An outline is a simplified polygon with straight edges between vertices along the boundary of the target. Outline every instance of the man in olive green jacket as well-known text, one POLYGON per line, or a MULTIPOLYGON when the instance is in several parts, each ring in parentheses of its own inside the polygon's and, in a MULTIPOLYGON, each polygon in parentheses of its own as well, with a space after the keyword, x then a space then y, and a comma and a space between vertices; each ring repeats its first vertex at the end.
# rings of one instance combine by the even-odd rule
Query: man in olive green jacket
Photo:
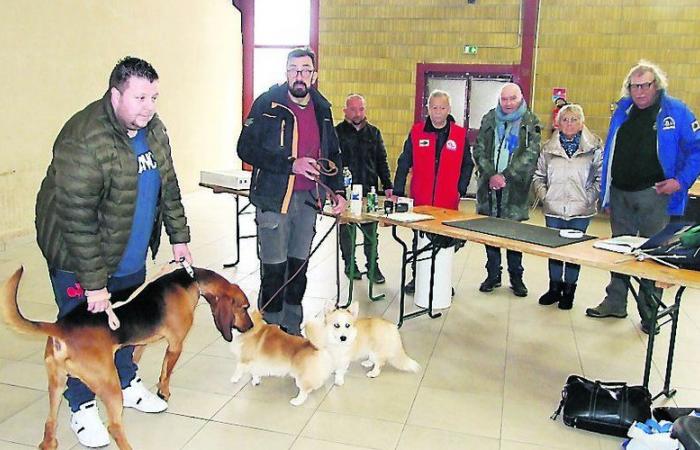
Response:
MULTIPOLYGON (((476 213, 518 221, 528 220, 528 195, 540 150, 540 125, 537 116, 529 110, 518 85, 513 83, 506 83, 501 91, 498 105, 483 117, 473 154, 478 172, 478 180, 476 202, 476 213)), ((501 256, 499 247, 486 246, 487 260, 486 267, 488 276, 478 289, 483 292, 490 292, 501 285, 501 256)), ((523 297, 529 294, 523 280, 522 253, 508 250, 507 257, 511 288, 516 296, 523 297)))
MULTIPOLYGON (((102 313, 114 301, 126 299, 145 279, 145 261, 149 246, 154 258, 158 248, 162 223, 170 239, 175 259, 192 260, 187 244, 190 237, 165 127, 155 113, 155 102, 158 96, 158 75, 150 64, 137 58, 127 57, 118 63, 110 76, 109 89, 104 96, 73 116, 64 126, 54 143, 52 160, 37 197, 36 212, 37 241, 48 264, 50 277, 61 317, 89 312, 102 313)), ((72 411, 71 426, 81 444, 91 448, 109 445, 109 435, 98 415, 93 392, 78 379, 69 377, 65 394, 72 411)), ((114 360, 122 383, 124 406, 147 412, 159 412, 167 409, 167 403, 147 390, 136 373, 137 368, 133 361, 133 345, 118 350, 114 360)))

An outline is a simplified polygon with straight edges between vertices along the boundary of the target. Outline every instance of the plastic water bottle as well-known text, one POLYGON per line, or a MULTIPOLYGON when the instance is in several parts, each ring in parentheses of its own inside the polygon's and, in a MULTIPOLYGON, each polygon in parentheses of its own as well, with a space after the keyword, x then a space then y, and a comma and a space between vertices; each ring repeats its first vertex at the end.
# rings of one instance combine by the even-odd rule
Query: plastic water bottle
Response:
POLYGON ((378 196, 376 190, 377 189, 373 186, 372 186, 370 191, 367 195, 367 212, 369 213, 373 213, 377 211, 378 196))
POLYGON ((344 185, 346 197, 348 204, 351 199, 352 193, 352 174, 348 167, 344 167, 343 170, 344 185))

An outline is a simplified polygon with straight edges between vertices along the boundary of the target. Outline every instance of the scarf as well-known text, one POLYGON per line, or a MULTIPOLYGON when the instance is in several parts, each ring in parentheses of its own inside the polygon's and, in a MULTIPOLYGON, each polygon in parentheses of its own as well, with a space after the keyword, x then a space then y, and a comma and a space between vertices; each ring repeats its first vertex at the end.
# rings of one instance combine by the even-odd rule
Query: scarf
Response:
POLYGON ((563 133, 559 132, 559 142, 569 158, 571 158, 578 149, 580 145, 580 141, 582 132, 580 131, 575 135, 569 139, 563 133))
POLYGON ((494 166, 498 174, 506 169, 511 156, 519 145, 519 131, 521 119, 527 109, 526 102, 523 100, 518 108, 510 114, 504 114, 499 103, 495 110, 496 119, 495 136, 494 166))

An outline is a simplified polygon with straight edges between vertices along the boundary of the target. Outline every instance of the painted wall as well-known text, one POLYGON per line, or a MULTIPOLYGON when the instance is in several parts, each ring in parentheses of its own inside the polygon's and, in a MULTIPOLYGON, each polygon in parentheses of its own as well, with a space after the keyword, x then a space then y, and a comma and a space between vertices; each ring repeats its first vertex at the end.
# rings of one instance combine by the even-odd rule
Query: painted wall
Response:
MULTIPOLYGON (((520 56, 518 33, 519 0, 476 0, 476 4, 470 5, 464 0, 323 0, 320 5, 320 88, 334 104, 334 115, 340 121, 345 96, 351 92, 361 92, 368 99, 368 118, 381 129, 385 138, 392 171, 413 120, 416 70, 416 63, 491 64, 518 64, 520 56), (480 47, 477 55, 463 55, 464 44, 474 44, 480 47)), ((700 0, 657 1, 651 0, 541 0, 535 68, 534 111, 549 126, 552 106, 551 91, 553 87, 566 86, 569 97, 584 106, 589 126, 602 137, 606 134, 611 104, 617 100, 622 79, 638 59, 646 58, 656 62, 669 74, 671 94, 681 98, 700 115, 700 0)))
POLYGON ((235 142, 240 131, 241 103, 241 50, 240 15, 228 0, 202 0, 195 2, 180 0, 119 1, 71 0, 41 1, 3 0, 0 18, 0 83, 4 93, 0 117, 1 136, 0 153, 0 243, 16 236, 33 233, 35 197, 50 159, 53 141, 67 118, 106 92, 109 74, 118 60, 128 54, 148 60, 160 75, 159 113, 168 128, 176 168, 183 192, 192 191, 197 186, 200 169, 235 167, 235 142))

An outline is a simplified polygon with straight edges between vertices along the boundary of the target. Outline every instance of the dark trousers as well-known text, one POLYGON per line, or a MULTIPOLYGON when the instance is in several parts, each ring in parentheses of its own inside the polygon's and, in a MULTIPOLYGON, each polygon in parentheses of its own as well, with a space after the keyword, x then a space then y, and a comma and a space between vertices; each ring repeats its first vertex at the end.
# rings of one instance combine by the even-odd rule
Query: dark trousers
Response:
MULTIPOLYGON (((572 263, 567 263, 549 258, 549 277, 551 281, 566 282, 564 283, 576 284, 579 276, 580 269, 580 265, 572 263)), ((590 217, 566 219, 555 217, 546 216, 545 219, 547 227, 557 229, 572 229, 586 232, 591 220, 590 217)))
MULTIPOLYGON (((351 238, 351 232, 350 227, 354 227, 355 225, 340 224, 340 245, 342 257, 346 267, 349 266, 352 253, 352 247, 356 244, 351 238)), ((374 235, 375 241, 377 238, 376 223, 360 224, 364 237, 363 248, 366 261, 366 267, 369 269, 372 258, 372 246, 371 239, 368 237, 374 235)), ((377 253, 377 262, 378 260, 378 251, 377 253)))
MULTIPOLYGON (((57 304, 59 309, 58 318, 62 317, 78 307, 86 307, 87 300, 81 287, 74 273, 50 268, 49 273, 57 304)), ((127 277, 109 278, 107 289, 112 294, 111 303, 126 300, 145 280, 145 268, 140 271, 127 277)), ((133 361, 134 346, 125 346, 115 352, 115 364, 122 388, 127 387, 135 377, 138 367, 133 361)), ((64 395, 72 411, 77 411, 82 404, 94 400, 95 395, 80 379, 69 376, 67 380, 67 388, 64 395)), ((104 315, 105 324, 108 316, 104 315)))
MULTIPOLYGON (((489 278, 493 278, 500 277, 502 269, 501 262, 501 248, 485 245, 487 260, 485 267, 486 267, 489 278)), ((506 255, 509 275, 514 278, 522 278, 524 270, 522 263, 522 254, 523 253, 511 250, 506 250, 506 255)))

